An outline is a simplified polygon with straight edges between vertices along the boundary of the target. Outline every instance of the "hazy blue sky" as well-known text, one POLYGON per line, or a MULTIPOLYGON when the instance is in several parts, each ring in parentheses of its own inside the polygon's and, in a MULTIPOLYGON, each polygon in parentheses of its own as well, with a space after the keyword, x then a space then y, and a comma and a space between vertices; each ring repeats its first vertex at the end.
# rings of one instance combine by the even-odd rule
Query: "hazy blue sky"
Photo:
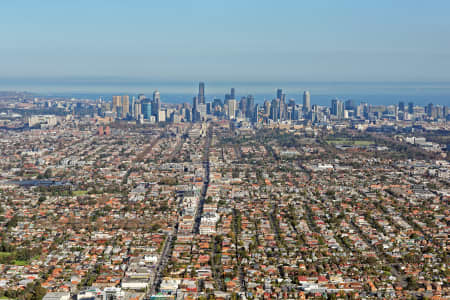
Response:
POLYGON ((323 1, 277 1, 273 0, 225 1, 210 0, 206 1, 113 1, 60 1, 0 1, 0 78, 116 77, 161 80, 238 80, 255 81, 261 80, 354 81, 450 81, 450 0, 423 1, 407 0, 347 1, 343 0, 323 1))

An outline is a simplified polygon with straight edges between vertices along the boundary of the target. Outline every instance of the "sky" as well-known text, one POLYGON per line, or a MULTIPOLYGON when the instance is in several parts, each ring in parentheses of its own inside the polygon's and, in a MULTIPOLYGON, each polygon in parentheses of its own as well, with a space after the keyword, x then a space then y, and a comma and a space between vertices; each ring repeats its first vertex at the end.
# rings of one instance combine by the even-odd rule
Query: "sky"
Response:
POLYGON ((0 2, 0 81, 22 80, 35 81, 57 80, 98 82, 116 80, 127 82, 149 80, 171 82, 182 81, 195 82, 199 81, 294 82, 298 81, 319 82, 450 82, 450 1, 385 0, 369 1, 332 0, 328 1, 274 0, 155 1, 91 0, 64 1, 58 0, 18 0, 0 2))

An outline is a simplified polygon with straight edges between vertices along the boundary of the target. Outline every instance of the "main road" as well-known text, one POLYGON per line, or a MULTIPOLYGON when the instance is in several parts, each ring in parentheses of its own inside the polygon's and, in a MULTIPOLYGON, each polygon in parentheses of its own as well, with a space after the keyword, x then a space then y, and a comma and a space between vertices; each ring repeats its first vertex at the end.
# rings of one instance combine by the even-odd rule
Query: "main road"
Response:
POLYGON ((212 125, 210 124, 207 131, 204 150, 203 155, 203 165, 205 172, 203 184, 202 188, 198 207, 193 230, 194 234, 199 234, 199 230, 203 209, 204 204, 209 184, 210 176, 210 171, 209 154, 212 137, 212 125))

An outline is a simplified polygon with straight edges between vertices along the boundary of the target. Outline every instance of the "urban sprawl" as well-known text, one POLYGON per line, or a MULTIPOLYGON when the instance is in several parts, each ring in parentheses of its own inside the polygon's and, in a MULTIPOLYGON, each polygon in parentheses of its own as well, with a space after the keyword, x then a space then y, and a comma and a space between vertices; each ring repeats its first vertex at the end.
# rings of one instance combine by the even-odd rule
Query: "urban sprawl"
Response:
POLYGON ((333 99, 330 107, 310 104, 314 96, 305 90, 301 104, 287 99, 282 90, 277 90, 272 101, 257 103, 252 95, 237 99, 234 88, 222 99, 207 99, 204 83, 200 83, 198 94, 191 103, 178 104, 162 103, 157 90, 151 97, 119 95, 107 100, 88 100, 9 92, 0 92, 0 299, 88 300, 133 299, 449 299, 449 256, 450 144, 449 107, 430 104, 424 107, 410 102, 386 106, 333 99))

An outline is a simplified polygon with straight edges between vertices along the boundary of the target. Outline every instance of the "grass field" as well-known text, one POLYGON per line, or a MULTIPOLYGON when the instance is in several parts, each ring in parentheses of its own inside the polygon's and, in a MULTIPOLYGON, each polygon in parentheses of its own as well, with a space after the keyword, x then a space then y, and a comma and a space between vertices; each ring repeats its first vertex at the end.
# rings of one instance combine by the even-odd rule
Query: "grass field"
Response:
POLYGON ((73 195, 76 196, 82 196, 87 194, 87 191, 79 190, 75 191, 73 191, 73 195))
POLYGON ((28 262, 26 261, 19 260, 15 260, 14 263, 14 265, 19 266, 23 266, 28 265, 28 262))
POLYGON ((373 145, 374 143, 373 141, 365 140, 359 140, 341 139, 334 139, 332 140, 327 140, 327 143, 337 145, 349 145, 362 146, 366 146, 373 145))

